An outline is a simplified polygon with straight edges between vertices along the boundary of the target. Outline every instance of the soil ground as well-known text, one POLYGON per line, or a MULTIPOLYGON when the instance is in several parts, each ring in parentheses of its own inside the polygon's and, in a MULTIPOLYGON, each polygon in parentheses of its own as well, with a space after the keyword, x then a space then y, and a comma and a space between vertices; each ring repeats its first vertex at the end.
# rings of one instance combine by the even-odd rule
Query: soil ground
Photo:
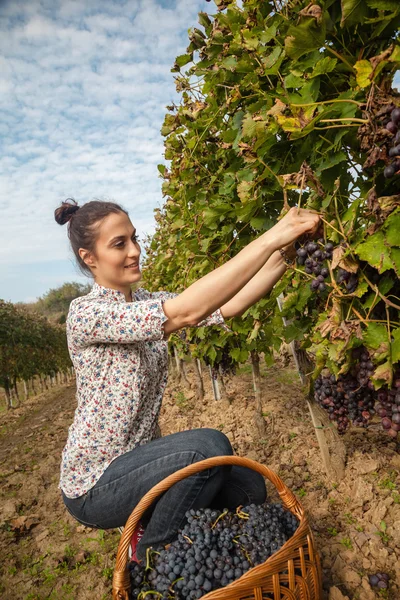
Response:
MULTIPOLYGON (((332 482, 325 476, 318 447, 301 386, 293 368, 262 368, 263 413, 267 429, 267 436, 260 440, 253 423, 254 397, 250 369, 246 367, 225 382, 230 400, 214 401, 208 376, 204 377, 206 395, 201 403, 196 400, 194 391, 182 386, 171 376, 165 396, 160 423, 163 435, 186 429, 206 426, 220 429, 230 438, 236 454, 257 460, 278 473, 308 511, 317 546, 322 558, 324 598, 331 600, 373 600, 379 598, 400 600, 400 457, 397 446, 382 434, 354 430, 345 435, 348 456, 345 477, 340 481, 332 482), (388 572, 391 578, 390 589, 376 592, 368 584, 367 576, 378 571, 388 572)), ((60 457, 75 410, 75 385, 71 382, 24 401, 18 409, 1 412, 0 443, 0 597, 4 600, 111 600, 112 590, 111 582, 120 535, 118 530, 98 530, 86 528, 75 521, 64 508, 58 487, 60 457)), ((193 373, 188 365, 189 379, 194 382, 193 373)), ((272 498, 275 492, 269 484, 269 492, 272 498)))

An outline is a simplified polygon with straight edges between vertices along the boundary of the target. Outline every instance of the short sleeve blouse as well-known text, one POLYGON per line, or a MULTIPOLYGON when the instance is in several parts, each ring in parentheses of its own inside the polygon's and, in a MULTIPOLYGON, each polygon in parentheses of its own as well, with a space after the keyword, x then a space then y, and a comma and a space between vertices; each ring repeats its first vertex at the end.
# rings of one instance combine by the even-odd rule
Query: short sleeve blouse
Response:
MULTIPOLYGON (((62 453, 60 487, 68 498, 78 498, 92 488, 113 460, 138 445, 146 443, 155 438, 163 394, 167 383, 168 354, 163 325, 167 319, 162 307, 165 301, 178 295, 170 292, 150 292, 142 288, 133 293, 133 302, 126 302, 123 292, 95 284, 89 294, 75 299, 71 303, 66 323, 68 348, 75 369, 77 389, 77 406, 72 424, 69 428, 67 441, 62 453)), ((220 309, 197 325, 221 325, 226 328, 220 309)))

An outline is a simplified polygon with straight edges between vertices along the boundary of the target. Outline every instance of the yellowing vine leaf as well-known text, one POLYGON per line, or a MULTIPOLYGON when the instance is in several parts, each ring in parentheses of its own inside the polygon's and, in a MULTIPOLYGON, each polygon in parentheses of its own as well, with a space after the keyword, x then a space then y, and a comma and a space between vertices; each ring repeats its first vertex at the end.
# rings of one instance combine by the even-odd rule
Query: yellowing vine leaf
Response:
POLYGON ((368 60, 360 60, 355 63, 354 67, 356 71, 356 79, 357 83, 361 88, 365 88, 371 85, 372 81, 371 80, 371 76, 373 72, 373 68, 371 64, 368 60))

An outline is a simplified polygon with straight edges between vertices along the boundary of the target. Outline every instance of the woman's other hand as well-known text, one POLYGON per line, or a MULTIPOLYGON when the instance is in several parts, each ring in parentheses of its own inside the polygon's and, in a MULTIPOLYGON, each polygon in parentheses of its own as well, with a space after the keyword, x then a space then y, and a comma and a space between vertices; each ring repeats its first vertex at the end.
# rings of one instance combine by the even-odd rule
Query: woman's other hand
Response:
POLYGON ((271 240, 277 249, 291 246, 299 237, 305 234, 312 234, 316 232, 320 223, 320 215, 314 211, 306 209, 298 209, 297 207, 293 207, 288 212, 274 227, 267 232, 270 237, 271 235, 271 240))

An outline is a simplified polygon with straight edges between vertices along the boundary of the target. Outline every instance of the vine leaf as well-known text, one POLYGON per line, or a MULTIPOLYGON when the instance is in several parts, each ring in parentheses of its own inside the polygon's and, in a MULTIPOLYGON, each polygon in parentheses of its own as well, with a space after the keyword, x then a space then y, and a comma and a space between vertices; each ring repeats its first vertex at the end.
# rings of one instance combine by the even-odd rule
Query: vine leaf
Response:
POLYGON ((342 28, 363 23, 367 15, 368 9, 367 5, 365 0, 341 0, 342 14, 340 25, 342 28))
POLYGON ((400 329, 397 329, 393 331, 393 340, 391 344, 391 350, 392 362, 395 363, 399 361, 400 361, 400 329))
POLYGON ((373 377, 370 379, 375 383, 377 388, 381 387, 381 386, 386 384, 390 387, 392 383, 393 373, 393 369, 391 360, 389 359, 384 363, 378 366, 375 370, 373 377))
POLYGON ((385 243, 385 237, 383 231, 378 231, 364 242, 355 247, 355 251, 360 258, 368 262, 373 266, 381 273, 394 267, 393 263, 390 257, 389 250, 385 243))
POLYGON ((363 340, 367 347, 376 350, 383 344, 387 341, 387 330, 385 325, 377 323, 369 322, 367 328, 363 332, 363 340))
POLYGON ((373 68, 371 64, 368 60, 360 60, 355 63, 354 67, 356 71, 356 79, 357 83, 361 88, 365 88, 371 85, 371 76, 373 72, 373 68))
POLYGON ((390 246, 395 246, 400 247, 400 210, 397 210, 389 216, 385 223, 386 238, 387 242, 390 246))
POLYGON ((285 49, 288 56, 297 61, 301 56, 314 50, 320 49, 324 44, 326 32, 326 27, 324 23, 318 24, 314 18, 308 18, 297 25, 289 27, 287 36, 285 39, 285 49))

